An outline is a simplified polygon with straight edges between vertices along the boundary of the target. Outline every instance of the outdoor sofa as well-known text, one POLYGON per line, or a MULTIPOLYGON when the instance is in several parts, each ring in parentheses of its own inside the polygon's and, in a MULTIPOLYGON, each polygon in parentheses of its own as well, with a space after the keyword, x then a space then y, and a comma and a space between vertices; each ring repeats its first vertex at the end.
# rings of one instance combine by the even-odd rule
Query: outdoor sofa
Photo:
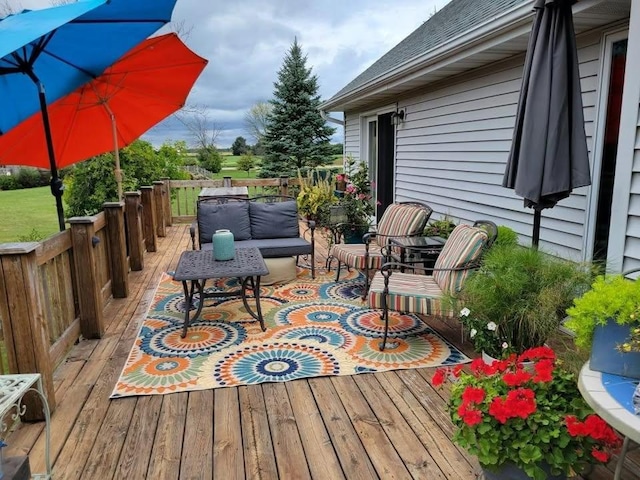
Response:
POLYGON ((235 247, 257 247, 264 258, 297 257, 304 255, 309 255, 312 278, 315 278, 315 269, 314 240, 315 222, 309 220, 307 224, 310 235, 310 242, 301 236, 296 198, 280 195, 266 195, 247 199, 231 197, 218 197, 202 199, 197 202, 197 217, 190 229, 193 249, 212 249, 212 236, 218 229, 227 229, 233 232, 235 247))

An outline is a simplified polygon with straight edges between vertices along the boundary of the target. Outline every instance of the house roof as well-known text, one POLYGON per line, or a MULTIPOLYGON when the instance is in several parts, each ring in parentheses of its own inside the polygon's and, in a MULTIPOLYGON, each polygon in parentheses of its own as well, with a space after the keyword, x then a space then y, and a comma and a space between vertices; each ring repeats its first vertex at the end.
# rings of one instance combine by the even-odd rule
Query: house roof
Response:
POLYGON ((328 102, 349 93, 370 82, 376 78, 395 69, 404 63, 448 42, 455 37, 503 13, 511 8, 528 0, 452 0, 397 45, 379 59, 367 69, 334 95, 328 102))

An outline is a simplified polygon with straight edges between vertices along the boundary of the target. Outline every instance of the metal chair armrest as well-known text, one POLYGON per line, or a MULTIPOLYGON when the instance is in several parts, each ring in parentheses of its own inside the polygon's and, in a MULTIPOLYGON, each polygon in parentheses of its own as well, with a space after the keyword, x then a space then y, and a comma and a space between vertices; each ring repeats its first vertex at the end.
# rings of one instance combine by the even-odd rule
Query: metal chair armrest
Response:
POLYGON ((192 245, 192 250, 196 250, 196 238, 197 224, 197 220, 195 220, 191 223, 190 228, 190 233, 192 245))

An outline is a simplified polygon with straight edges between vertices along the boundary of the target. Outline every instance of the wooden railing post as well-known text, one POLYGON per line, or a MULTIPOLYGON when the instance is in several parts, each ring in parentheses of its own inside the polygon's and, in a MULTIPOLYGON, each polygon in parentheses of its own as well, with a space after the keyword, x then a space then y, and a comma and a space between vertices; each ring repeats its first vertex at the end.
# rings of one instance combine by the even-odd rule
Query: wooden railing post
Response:
POLYGON ((140 186, 141 194, 141 202, 143 207, 142 212, 142 225, 145 243, 147 252, 157 252, 156 229, 156 219, 154 198, 152 186, 140 186))
POLYGON ((141 192, 125 192, 125 212, 129 243, 129 258, 131 270, 136 271, 141 271, 144 267, 144 246, 142 229, 141 212, 142 208, 141 201, 141 192))
MULTIPOLYGON (((49 356, 50 349, 48 328, 44 313, 44 301, 39 278, 36 254, 37 243, 16 243, 0 245, 0 313, 10 373, 38 373, 42 375, 43 386, 51 412, 56 408, 55 395, 52 372, 53 366, 49 356)), ((44 419, 41 400, 35 393, 29 393, 23 398, 23 403, 26 407, 25 420, 32 421, 44 419)))
POLYGON ((288 195, 288 190, 289 178, 286 176, 279 177, 280 194, 283 195, 288 195))
POLYGON ((163 191, 163 182, 159 181, 154 181, 153 184, 154 199, 156 216, 156 233, 158 237, 166 237, 166 220, 164 214, 164 202, 162 197, 163 191))
POLYGON ((106 234, 109 245, 109 254, 111 286, 112 294, 114 298, 127 298, 129 289, 125 228, 124 223, 124 202, 107 202, 103 204, 106 221, 106 234))
POLYGON ((82 335, 86 338, 101 338, 104 332, 103 303, 101 288, 99 283, 94 248, 100 240, 95 235, 95 217, 74 217, 69 220, 71 231, 80 315, 80 324, 82 335))
POLYGON ((163 182, 163 193, 164 207, 163 209, 165 218, 165 222, 166 226, 172 226, 171 198, 171 194, 170 179, 169 177, 162 177, 161 179, 163 182))

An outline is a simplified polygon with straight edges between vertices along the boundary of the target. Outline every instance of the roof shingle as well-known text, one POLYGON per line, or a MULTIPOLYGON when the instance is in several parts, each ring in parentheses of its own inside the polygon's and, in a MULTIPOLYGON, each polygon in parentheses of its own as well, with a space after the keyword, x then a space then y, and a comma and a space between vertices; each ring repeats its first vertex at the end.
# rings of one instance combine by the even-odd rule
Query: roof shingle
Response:
POLYGON ((527 0, 452 0, 434 15, 357 77, 335 94, 332 98, 339 97, 352 91, 381 75, 391 71, 402 64, 430 50, 447 42, 456 36, 469 30, 485 21, 498 15, 511 8, 527 0))

